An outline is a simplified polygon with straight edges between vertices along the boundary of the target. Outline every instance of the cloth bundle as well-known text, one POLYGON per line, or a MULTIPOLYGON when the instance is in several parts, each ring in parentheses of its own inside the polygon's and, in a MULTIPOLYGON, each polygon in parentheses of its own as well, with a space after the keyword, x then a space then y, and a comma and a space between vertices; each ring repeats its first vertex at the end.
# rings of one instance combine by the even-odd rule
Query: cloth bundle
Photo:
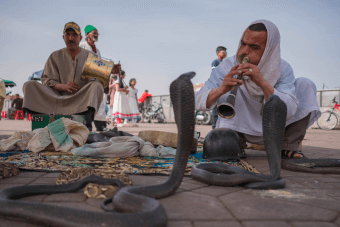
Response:
POLYGON ((84 125, 78 122, 65 118, 60 118, 50 124, 44 128, 37 129, 32 132, 15 132, 10 138, 6 139, 0 141, 0 151, 4 152, 6 151, 19 150, 23 150, 27 149, 35 153, 39 152, 43 150, 47 150, 65 152, 69 151, 70 149, 84 145, 88 137, 89 131, 84 125))
POLYGON ((113 137, 107 142, 96 142, 91 144, 87 144, 82 147, 72 149, 72 154, 78 156, 87 156, 99 158, 109 157, 114 158, 122 158, 133 157, 138 155, 143 156, 149 156, 149 154, 155 154, 156 152, 154 146, 150 142, 146 142, 139 137, 135 136, 129 137, 131 136, 120 136, 118 137, 113 137))
POLYGON ((55 151, 66 152, 76 147, 83 146, 88 138, 89 131, 84 125, 78 122, 65 118, 60 118, 50 124, 44 128, 36 130, 33 130, 35 134, 28 144, 27 149, 33 152, 39 152, 45 149, 52 144, 55 151))
POLYGON ((144 140, 137 136, 120 136, 116 137, 112 137, 108 142, 98 142, 87 144, 82 147, 72 149, 72 154, 76 156, 87 156, 95 158, 122 158, 133 157, 138 155, 142 157, 144 156, 164 158, 173 158, 176 154, 176 149, 170 147, 166 147, 161 145, 156 148, 153 144, 149 142, 144 140))
POLYGON ((25 150, 27 146, 28 143, 34 135, 34 133, 32 132, 28 132, 23 131, 19 132, 15 132, 12 136, 7 139, 4 139, 0 141, 0 151, 3 152, 15 150, 25 150))
POLYGON ((163 158, 174 158, 176 154, 176 149, 171 147, 166 147, 161 145, 156 148, 156 157, 163 158))
POLYGON ((88 137, 86 143, 89 144, 97 142, 109 142, 112 137, 125 136, 127 136, 132 137, 133 135, 129 133, 122 131, 118 131, 117 127, 116 127, 112 129, 111 130, 99 132, 100 133, 90 134, 88 137))

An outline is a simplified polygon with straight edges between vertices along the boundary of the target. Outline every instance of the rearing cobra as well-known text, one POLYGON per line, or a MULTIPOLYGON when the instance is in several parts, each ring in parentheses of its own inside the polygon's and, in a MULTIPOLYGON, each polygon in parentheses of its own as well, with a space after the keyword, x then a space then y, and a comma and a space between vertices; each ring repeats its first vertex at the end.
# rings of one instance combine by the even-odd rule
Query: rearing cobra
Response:
MULTIPOLYGON (((167 181, 159 185, 124 187, 122 181, 111 179, 106 179, 96 176, 89 176, 77 182, 65 185, 31 185, 8 188, 0 192, 0 216, 7 218, 45 226, 77 226, 81 227, 88 226, 155 226, 166 226, 167 219, 165 210, 157 200, 174 194, 182 181, 193 140, 195 122, 194 115, 194 97, 193 86, 190 80, 196 73, 190 72, 182 75, 171 84, 170 89, 171 100, 174 106, 175 118, 178 129, 178 141, 177 150, 172 172, 167 181), (35 202, 21 201, 16 199, 34 195, 73 192, 77 191, 90 182, 102 184, 116 184, 121 188, 112 200, 115 212, 100 213, 35 202)), ((231 182, 224 185, 247 183, 249 188, 263 188, 272 187, 276 188, 284 186, 284 180, 279 178, 280 174, 280 158, 277 151, 280 147, 284 131, 284 125, 286 114, 286 105, 276 96, 271 96, 264 108, 264 137, 271 171, 271 175, 256 174, 232 167, 226 170, 222 170, 221 176, 228 174, 235 180, 227 179, 231 182)), ((216 182, 216 178, 209 179, 209 175, 202 175, 194 171, 202 169, 194 168, 192 174, 195 179, 206 180, 210 183, 216 182)))
POLYGON ((270 169, 270 175, 260 174, 247 171, 239 167, 233 166, 231 165, 203 163, 196 166, 192 169, 192 177, 197 180, 208 184, 226 186, 238 185, 245 184, 245 188, 258 189, 277 189, 286 187, 284 179, 280 178, 281 160, 281 147, 284 136, 287 112, 287 108, 284 102, 276 95, 271 95, 269 100, 264 104, 262 125, 263 127, 263 137, 270 169))
POLYGON ((88 211, 42 203, 17 200, 16 199, 34 195, 75 192, 84 187, 87 183, 110 184, 115 184, 121 187, 124 185, 120 180, 106 179, 92 175, 74 183, 63 185, 31 185, 14 187, 5 189, 0 192, 0 216, 9 219, 13 219, 17 220, 45 226, 52 226, 69 227, 80 226, 78 227, 111 226, 133 227, 152 226, 157 227, 166 226, 167 220, 166 213, 163 207, 156 199, 162 198, 173 195, 181 183, 185 170, 194 136, 195 119, 194 118, 194 97, 193 86, 190 80, 195 75, 194 71, 189 73, 183 74, 170 85, 170 96, 174 107, 175 119, 178 129, 178 142, 177 151, 172 172, 168 179, 163 183, 158 185, 125 187, 120 189, 113 199, 114 208, 116 212, 108 212, 104 213, 88 211))

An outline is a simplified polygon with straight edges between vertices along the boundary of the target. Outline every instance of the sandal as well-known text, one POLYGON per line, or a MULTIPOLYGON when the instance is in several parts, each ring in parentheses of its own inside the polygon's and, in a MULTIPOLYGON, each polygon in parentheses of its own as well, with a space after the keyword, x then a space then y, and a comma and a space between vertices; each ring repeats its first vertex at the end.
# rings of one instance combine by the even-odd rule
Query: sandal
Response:
POLYGON ((282 150, 281 153, 281 158, 284 159, 292 159, 301 158, 305 157, 303 153, 298 151, 282 150), (294 157, 296 153, 297 154, 298 154, 302 156, 303 157, 294 157))

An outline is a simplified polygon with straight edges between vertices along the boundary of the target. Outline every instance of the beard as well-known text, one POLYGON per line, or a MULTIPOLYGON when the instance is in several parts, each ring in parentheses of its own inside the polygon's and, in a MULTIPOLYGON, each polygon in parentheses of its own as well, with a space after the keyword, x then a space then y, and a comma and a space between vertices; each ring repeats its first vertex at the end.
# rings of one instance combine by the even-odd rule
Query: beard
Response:
POLYGON ((97 42, 98 41, 98 37, 93 37, 93 42, 97 42))

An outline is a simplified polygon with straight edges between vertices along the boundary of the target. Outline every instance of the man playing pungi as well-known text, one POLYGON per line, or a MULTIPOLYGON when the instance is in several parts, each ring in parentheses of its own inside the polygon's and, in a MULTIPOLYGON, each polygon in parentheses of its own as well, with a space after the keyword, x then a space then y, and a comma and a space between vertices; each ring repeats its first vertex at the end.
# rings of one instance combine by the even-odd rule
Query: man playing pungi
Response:
MULTIPOLYGON (((40 113, 47 114, 56 114, 65 115, 80 114, 85 115, 86 125, 91 132, 92 128, 92 122, 95 114, 98 110, 103 98, 103 86, 97 81, 82 81, 81 78, 82 71, 88 55, 91 52, 79 47, 79 43, 82 38, 80 28, 75 22, 69 22, 64 27, 63 38, 67 47, 56 51, 51 54, 46 63, 41 78, 42 85, 35 81, 29 81, 25 83, 23 87, 24 97, 24 102, 23 106, 29 113, 34 114, 40 113)), ((111 73, 117 73, 120 65, 115 65, 111 73)))
POLYGON ((241 73, 249 78, 245 80, 246 86, 240 86, 236 98, 234 107, 236 114, 233 118, 229 119, 218 117, 216 128, 228 128, 237 132, 240 138, 243 148, 245 148, 247 142, 257 144, 263 144, 262 117, 262 110, 264 104, 271 94, 277 95, 287 105, 287 116, 285 134, 282 146, 282 156, 285 158, 296 158, 303 157, 302 153, 298 152, 299 145, 305 136, 307 128, 313 124, 321 114, 318 105, 316 98, 316 87, 314 83, 306 78, 299 78, 295 79, 293 71, 289 63, 282 59, 280 55, 280 34, 276 25, 269 21, 265 20, 259 20, 253 22, 244 32, 239 44, 237 55, 227 58, 213 70, 209 78, 202 89, 196 93, 195 99, 196 109, 201 110, 211 109, 215 106, 225 102, 232 87, 238 84, 243 85, 242 81, 233 77, 241 73), (239 64, 245 56, 249 58, 249 63, 239 64))

